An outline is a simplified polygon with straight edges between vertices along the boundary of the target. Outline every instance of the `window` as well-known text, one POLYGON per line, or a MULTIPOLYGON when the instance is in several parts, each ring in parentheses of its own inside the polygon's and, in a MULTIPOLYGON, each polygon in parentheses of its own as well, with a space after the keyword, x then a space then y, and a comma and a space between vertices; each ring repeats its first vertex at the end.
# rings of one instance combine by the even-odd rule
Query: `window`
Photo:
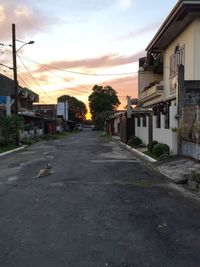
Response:
POLYGON ((172 76, 176 74, 177 74, 179 65, 184 65, 185 63, 185 46, 182 46, 181 48, 178 46, 176 46, 174 54, 170 57, 170 76, 172 76))
POLYGON ((141 124, 140 121, 140 117, 138 117, 137 120, 137 125, 139 128, 141 124))
POLYGON ((161 128, 161 114, 160 113, 156 115, 156 128, 161 128))
POLYGON ((147 126, 147 119, 145 114, 142 118, 142 126, 145 127, 147 126))

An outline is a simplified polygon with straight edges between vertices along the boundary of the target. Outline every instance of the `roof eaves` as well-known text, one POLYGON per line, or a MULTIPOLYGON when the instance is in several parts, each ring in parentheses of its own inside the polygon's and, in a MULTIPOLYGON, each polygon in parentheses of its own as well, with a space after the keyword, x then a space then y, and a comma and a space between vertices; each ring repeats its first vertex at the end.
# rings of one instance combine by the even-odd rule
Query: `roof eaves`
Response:
POLYGON ((179 0, 177 4, 174 7, 165 20, 154 37, 149 44, 145 50, 147 51, 152 49, 155 44, 157 41, 162 35, 174 20, 177 15, 185 4, 196 4, 198 2, 200 3, 200 1, 196 0, 198 1, 193 1, 179 0))

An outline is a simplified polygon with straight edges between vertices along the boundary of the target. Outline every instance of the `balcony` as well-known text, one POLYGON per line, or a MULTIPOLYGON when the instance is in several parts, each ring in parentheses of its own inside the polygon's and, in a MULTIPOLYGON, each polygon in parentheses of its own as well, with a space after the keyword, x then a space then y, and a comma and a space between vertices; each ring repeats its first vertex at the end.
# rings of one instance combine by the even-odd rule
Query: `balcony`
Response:
POLYGON ((153 99, 159 97, 163 95, 163 90, 164 88, 162 80, 161 82, 155 84, 150 87, 151 86, 146 87, 143 92, 142 91, 139 97, 140 102, 143 103, 153 99))

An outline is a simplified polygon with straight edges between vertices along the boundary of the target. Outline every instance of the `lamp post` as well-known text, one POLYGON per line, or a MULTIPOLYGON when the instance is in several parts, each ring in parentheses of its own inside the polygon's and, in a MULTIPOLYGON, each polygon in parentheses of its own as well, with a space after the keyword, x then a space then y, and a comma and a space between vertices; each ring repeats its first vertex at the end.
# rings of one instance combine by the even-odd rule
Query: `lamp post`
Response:
MULTIPOLYGON (((27 43, 16 39, 16 31, 15 24, 12 24, 12 47, 13 65, 13 70, 14 88, 14 97, 15 109, 14 113, 17 119, 18 113, 18 88, 17 71, 17 53, 21 48, 27 44, 33 44, 34 42, 35 41, 31 41, 27 43), (19 48, 16 51, 16 41, 23 43, 23 45, 19 48)), ((16 138, 15 143, 18 147, 19 143, 19 138, 18 133, 17 120, 16 122, 16 138)))

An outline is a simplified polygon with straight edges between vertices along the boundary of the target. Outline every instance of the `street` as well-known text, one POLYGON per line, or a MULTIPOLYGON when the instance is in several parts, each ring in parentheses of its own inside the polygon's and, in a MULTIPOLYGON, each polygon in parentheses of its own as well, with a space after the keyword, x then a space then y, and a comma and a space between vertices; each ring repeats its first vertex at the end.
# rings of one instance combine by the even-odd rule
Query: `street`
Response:
POLYGON ((186 196, 171 186, 171 182, 144 165, 141 160, 115 143, 101 136, 99 132, 85 130, 81 132, 69 134, 63 139, 40 142, 21 151, 0 158, 0 267, 106 267, 200 267, 200 202, 186 196), (46 177, 34 178, 48 161, 56 173, 46 177))

